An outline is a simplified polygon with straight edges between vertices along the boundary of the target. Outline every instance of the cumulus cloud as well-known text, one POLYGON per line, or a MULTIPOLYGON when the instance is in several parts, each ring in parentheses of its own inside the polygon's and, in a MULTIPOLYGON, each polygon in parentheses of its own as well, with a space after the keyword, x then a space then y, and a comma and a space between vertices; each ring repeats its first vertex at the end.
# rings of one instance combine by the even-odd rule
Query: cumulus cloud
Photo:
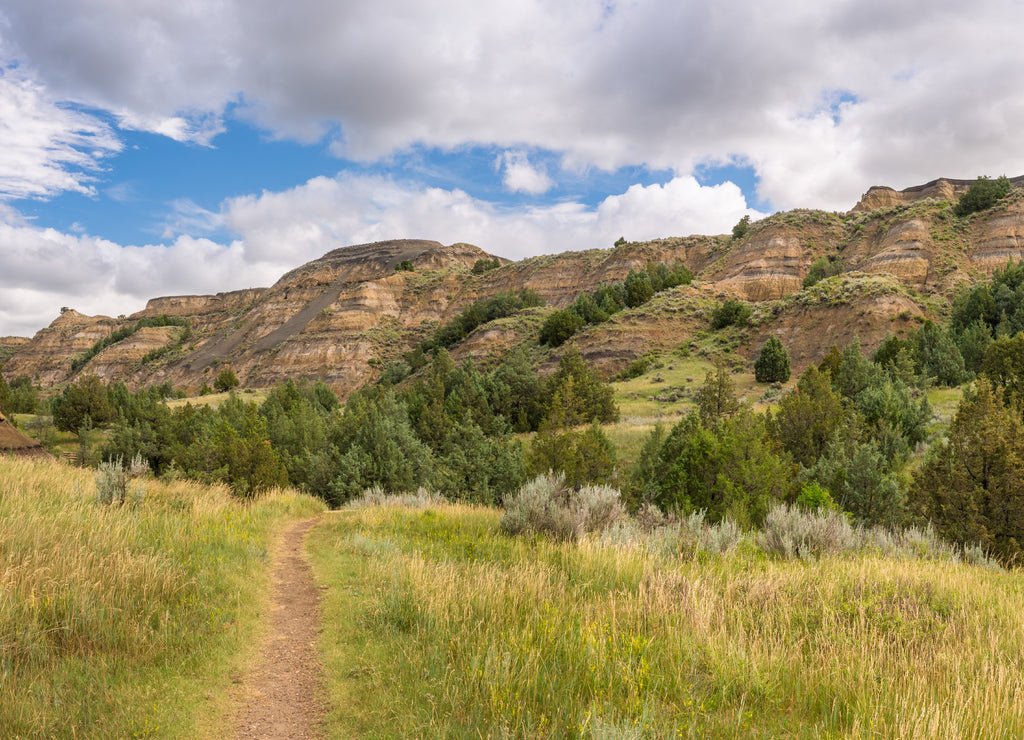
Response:
MULTIPOLYGON (((215 3, 139 3, 132 0, 51 0, 46 3, 8 3, 7 53, 26 60, 37 79, 55 94, 107 108, 126 124, 188 140, 210 141, 228 110, 251 118, 275 134, 312 142, 327 135, 346 157, 372 161, 415 144, 453 149, 471 143, 544 149, 564 154, 567 166, 611 168, 637 164, 687 174, 702 163, 738 160, 757 166, 764 197, 780 208, 799 206, 849 207, 869 184, 907 185, 940 175, 972 176, 982 171, 1024 173, 1024 155, 1015 140, 1024 123, 1024 56, 1015 34, 1024 22, 1024 6, 1014 0, 982 0, 967 6, 959 0, 838 0, 826 3, 785 0, 767 4, 746 0, 638 0, 634 2, 522 0, 347 3, 324 3, 319 0, 221 0, 215 3), (851 103, 838 112, 829 103, 836 90, 848 92, 851 103)), ((510 188, 541 188, 525 169, 506 168, 510 188)))
POLYGON ((540 195, 550 190, 556 184, 547 174, 544 168, 532 165, 526 153, 521 151, 509 151, 499 156, 496 162, 497 170, 503 170, 503 185, 511 192, 521 192, 533 195, 540 195))
POLYGON ((164 295, 206 293, 273 284, 284 272, 338 247, 393 238, 420 237, 451 243, 465 241, 514 260, 540 253, 608 247, 621 235, 636 240, 691 233, 719 233, 750 211, 739 188, 731 184, 705 188, 689 177, 676 178, 663 185, 636 186, 604 200, 596 209, 573 201, 513 211, 458 190, 433 188, 380 176, 339 175, 335 178, 318 177, 290 190, 226 199, 217 215, 200 209, 199 220, 213 219, 236 236, 229 244, 182 234, 166 245, 123 246, 86 235, 72 235, 19 222, 12 213, 0 226, 0 244, 5 244, 4 270, 0 276, 0 334, 30 334, 56 317, 59 307, 67 305, 85 313, 120 314, 140 310, 148 298, 164 295))
POLYGON ((96 172, 105 158, 120 150, 121 144, 108 126, 95 117, 57 104, 40 86, 11 69, 0 69, 0 199, 35 197, 48 197, 62 191, 74 191, 89 194, 95 193, 93 182, 96 172))
POLYGON ((0 222, 0 242, 4 245, 3 270, 0 274, 0 335, 30 335, 57 317, 60 306, 68 306, 84 313, 112 315, 134 312, 143 308, 147 299, 161 295, 209 293, 270 283, 280 275, 280 265, 250 260, 242 243, 219 244, 205 239, 181 237, 166 245, 125 246, 86 235, 73 235, 29 225, 0 222))

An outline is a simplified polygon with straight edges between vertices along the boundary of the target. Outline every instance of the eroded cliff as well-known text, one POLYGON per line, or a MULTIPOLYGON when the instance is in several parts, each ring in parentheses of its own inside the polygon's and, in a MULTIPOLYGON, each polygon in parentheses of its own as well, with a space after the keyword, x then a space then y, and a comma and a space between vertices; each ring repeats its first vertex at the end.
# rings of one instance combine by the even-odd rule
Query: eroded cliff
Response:
POLYGON ((867 349, 942 309, 961 284, 974 282, 1024 255, 1024 191, 1018 189, 992 209, 964 219, 953 215, 953 200, 970 181, 940 180, 903 191, 872 187, 850 214, 803 210, 779 213, 754 223, 741 240, 719 235, 669 238, 605 249, 534 257, 474 275, 472 265, 487 254, 477 246, 418 240, 397 240, 336 249, 283 275, 273 286, 207 296, 154 297, 143 311, 125 318, 88 317, 69 309, 30 340, 7 341, 5 375, 35 377, 46 388, 73 379, 72 362, 112 332, 164 315, 189 323, 187 330, 180 326, 144 327, 97 353, 78 372, 94 372, 106 380, 123 380, 133 387, 168 381, 192 391, 213 380, 219 368, 228 363, 246 386, 269 386, 290 378, 322 378, 344 396, 371 379, 434 328, 474 302, 509 290, 535 289, 549 307, 480 327, 454 353, 485 363, 534 338, 546 312, 603 283, 616 281, 652 262, 681 262, 698 276, 693 286, 674 288, 643 307, 618 314, 610 322, 581 332, 575 340, 587 357, 610 373, 649 349, 678 347, 706 327, 711 308, 726 297, 739 297, 757 304, 756 321, 736 351, 752 357, 770 332, 784 339, 797 370, 857 336, 867 349), (802 284, 813 262, 825 256, 842 274, 806 291, 802 284), (404 259, 413 264, 413 271, 395 271, 404 259))

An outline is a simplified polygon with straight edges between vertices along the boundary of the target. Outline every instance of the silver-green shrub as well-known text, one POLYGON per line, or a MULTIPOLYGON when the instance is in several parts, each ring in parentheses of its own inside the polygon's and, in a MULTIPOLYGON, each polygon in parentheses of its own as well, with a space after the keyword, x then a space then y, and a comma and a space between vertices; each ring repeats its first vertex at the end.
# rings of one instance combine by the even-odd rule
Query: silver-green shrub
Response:
POLYGON ((606 530, 619 521, 626 517, 626 511, 621 499, 620 492, 612 487, 604 485, 582 487, 572 498, 573 507, 578 528, 583 532, 600 532, 606 530))
POLYGON ((857 533, 843 514, 834 510, 824 510, 820 512, 810 512, 784 505, 771 508, 764 520, 762 532, 757 536, 757 542, 766 553, 788 557, 798 557, 806 560, 819 558, 823 555, 856 549, 858 542, 857 533))
POLYGON ((606 531, 627 517, 619 491, 608 486, 586 486, 577 491, 567 486, 562 475, 542 474, 523 485, 507 504, 500 524, 502 531, 513 535, 527 532, 546 533, 559 540, 574 540, 586 533, 606 531))
POLYGON ((141 503, 145 496, 145 487, 143 482, 137 479, 149 471, 148 464, 143 464, 142 457, 137 457, 126 470, 121 458, 102 463, 98 466, 94 477, 97 488, 97 500, 103 505, 120 505, 126 503, 130 503, 134 505, 141 503))

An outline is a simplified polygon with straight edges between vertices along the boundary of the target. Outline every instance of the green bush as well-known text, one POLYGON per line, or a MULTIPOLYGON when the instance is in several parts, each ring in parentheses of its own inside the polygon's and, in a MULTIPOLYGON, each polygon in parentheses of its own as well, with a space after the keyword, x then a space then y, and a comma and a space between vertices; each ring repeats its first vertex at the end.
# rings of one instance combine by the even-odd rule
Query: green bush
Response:
POLYGON ((842 262, 836 254, 828 257, 820 257, 812 263, 807 274, 802 283, 802 287, 806 289, 816 284, 822 280, 839 274, 842 270, 842 262))
POLYGON ((728 299, 713 311, 711 322, 711 329, 716 330, 733 325, 741 327, 746 326, 752 314, 752 309, 748 304, 742 301, 734 299, 728 299))
POLYGON ((732 229, 732 235, 733 239, 740 239, 745 236, 749 229, 751 219, 749 215, 744 215, 732 229))
POLYGON ((804 485, 797 497, 795 502, 797 506, 806 511, 815 512, 837 508, 828 490, 823 488, 813 481, 804 485))
POLYGON ((220 372, 215 380, 214 385, 215 390, 219 392, 226 392, 234 388, 239 386, 240 382, 231 368, 225 368, 220 372))
POLYGON ((559 347, 575 334, 584 324, 583 320, 567 309, 559 309, 549 315, 540 329, 539 339, 540 343, 553 347, 559 347))
POLYGON ((762 349, 755 364, 755 380, 762 383, 787 382, 790 376, 790 359, 785 348, 777 337, 771 334, 762 349))
POLYGON ((475 261, 472 269, 472 273, 478 275, 499 268, 501 264, 500 260, 496 257, 492 259, 484 258, 480 258, 475 261))
POLYGON ((1012 191, 1013 187, 1005 175, 993 180, 986 176, 979 176, 975 182, 971 184, 966 192, 962 195, 954 209, 956 216, 963 217, 990 208, 1012 191))

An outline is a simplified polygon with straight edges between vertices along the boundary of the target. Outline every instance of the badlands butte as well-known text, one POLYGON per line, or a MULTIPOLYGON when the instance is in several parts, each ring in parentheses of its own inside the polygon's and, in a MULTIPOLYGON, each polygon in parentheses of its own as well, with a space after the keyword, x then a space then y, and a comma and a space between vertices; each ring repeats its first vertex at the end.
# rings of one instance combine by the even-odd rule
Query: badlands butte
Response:
MULTIPOLYGON (((268 387, 290 378, 323 379, 343 397, 378 376, 385 367, 467 306, 505 291, 535 290, 547 305, 481 326, 451 351, 457 361, 468 356, 484 367, 518 345, 534 343, 544 316, 604 282, 616 281, 652 262, 683 263, 697 276, 693 284, 664 291, 642 307, 623 311, 604 324, 585 328, 573 338, 584 357, 610 376, 647 352, 668 351, 689 343, 696 352, 725 353, 738 361, 752 361, 769 334, 776 334, 787 347, 796 373, 822 358, 832 345, 843 347, 857 336, 864 350, 872 350, 889 334, 901 335, 928 318, 942 319, 958 289, 973 284, 1024 253, 1024 177, 1011 179, 1016 189, 992 209, 958 219, 952 206, 972 181, 943 179, 900 191, 873 186, 848 214, 803 209, 778 213, 753 223, 740 239, 730 235, 672 237, 602 249, 532 257, 475 275, 471 269, 478 259, 491 256, 476 246, 407 239, 340 248, 283 275, 273 286, 201 296, 151 298, 144 310, 125 317, 87 316, 69 308, 32 338, 0 338, 5 377, 30 377, 47 389, 88 373, 135 388, 168 381, 193 393, 216 377, 219 368, 230 365, 245 387, 268 387), (750 326, 716 339, 707 333, 711 311, 727 297, 751 301, 754 311, 750 326), (82 356, 102 338, 163 314, 189 326, 146 326, 81 363, 82 356), (840 273, 805 290, 802 283, 814 261, 827 257, 840 273), (404 259, 412 263, 413 271, 395 270, 404 259)), ((537 359, 552 364, 557 353, 537 359)))

